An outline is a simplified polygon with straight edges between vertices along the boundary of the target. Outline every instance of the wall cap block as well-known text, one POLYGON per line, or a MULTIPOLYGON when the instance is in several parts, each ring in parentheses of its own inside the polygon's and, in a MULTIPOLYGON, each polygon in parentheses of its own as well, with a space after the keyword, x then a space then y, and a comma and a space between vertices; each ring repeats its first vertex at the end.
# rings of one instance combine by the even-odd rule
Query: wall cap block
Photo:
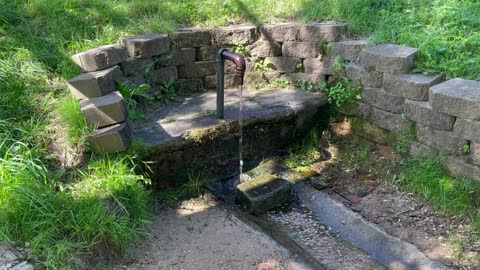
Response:
POLYGON ((115 44, 111 45, 106 45, 95 48, 73 55, 72 59, 82 72, 96 71, 108 68, 118 64, 126 60, 127 58, 127 50, 125 46, 121 44, 115 44))

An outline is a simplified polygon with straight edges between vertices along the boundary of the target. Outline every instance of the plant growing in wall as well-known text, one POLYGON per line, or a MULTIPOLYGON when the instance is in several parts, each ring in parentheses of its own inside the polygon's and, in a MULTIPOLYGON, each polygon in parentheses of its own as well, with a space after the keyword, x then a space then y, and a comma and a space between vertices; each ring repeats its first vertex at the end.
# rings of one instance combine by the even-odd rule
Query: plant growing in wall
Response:
POLYGON ((173 101, 177 98, 175 86, 175 81, 174 77, 170 77, 167 81, 160 83, 158 87, 154 92, 153 95, 156 100, 161 102, 162 103, 167 104, 173 101))
POLYGON ((255 71, 259 72, 262 76, 269 70, 269 66, 271 64, 267 61, 263 59, 257 59, 254 63, 254 67, 255 71))
POLYGON ((152 87, 148 84, 142 84, 138 86, 134 86, 129 84, 124 84, 116 80, 116 86, 119 91, 123 96, 129 112, 129 116, 132 120, 136 120, 143 119, 144 115, 139 111, 140 105, 153 100, 153 99, 150 95, 145 92, 152 87))
POLYGON ((332 45, 324 38, 323 37, 320 41, 319 48, 320 51, 317 57, 318 60, 322 61, 324 56, 332 49, 332 45))
POLYGON ((235 42, 234 42, 232 50, 234 51, 232 52, 239 54, 243 56, 246 56, 246 49, 245 44, 241 43, 237 41, 235 42))

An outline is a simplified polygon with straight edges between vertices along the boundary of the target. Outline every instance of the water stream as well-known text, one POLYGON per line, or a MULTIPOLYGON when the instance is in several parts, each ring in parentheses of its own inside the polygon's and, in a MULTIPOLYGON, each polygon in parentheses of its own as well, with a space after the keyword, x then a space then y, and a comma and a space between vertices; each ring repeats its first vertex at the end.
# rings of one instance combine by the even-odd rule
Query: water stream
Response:
POLYGON ((239 124, 239 177, 241 182, 244 182, 242 181, 243 169, 243 155, 242 151, 243 139, 243 84, 239 84, 239 114, 238 118, 239 124))

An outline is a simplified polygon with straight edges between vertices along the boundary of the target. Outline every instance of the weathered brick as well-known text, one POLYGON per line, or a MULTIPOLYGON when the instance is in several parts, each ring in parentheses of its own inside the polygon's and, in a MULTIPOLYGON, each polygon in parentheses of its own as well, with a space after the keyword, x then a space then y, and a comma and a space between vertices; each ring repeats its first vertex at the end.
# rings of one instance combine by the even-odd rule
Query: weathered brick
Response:
POLYGON ((474 141, 480 143, 480 121, 474 121, 466 119, 458 118, 457 118, 454 126, 453 131, 455 135, 464 139, 474 141))
POLYGON ((415 157, 420 156, 430 156, 438 154, 438 150, 429 146, 416 141, 410 141, 409 146, 409 153, 410 155, 415 157))
POLYGON ((407 100, 405 102, 404 112, 409 119, 422 124, 438 130, 452 130, 455 122, 455 117, 433 110, 428 102, 423 102, 407 100))
POLYGON ((215 61, 198 61, 200 62, 189 63, 182 65, 178 67, 178 74, 179 78, 184 79, 194 78, 198 78, 210 75, 215 75, 216 73, 216 65, 215 61))
POLYGON ((267 63, 268 68, 272 69, 275 71, 284 73, 288 73, 295 72, 297 69, 297 64, 301 63, 301 61, 299 58, 283 57, 269 57, 265 58, 265 63, 267 63))
POLYGON ((215 42, 219 45, 224 46, 224 45, 247 44, 251 44, 257 40, 259 36, 257 31, 257 27, 254 25, 233 25, 235 26, 221 27, 217 28, 213 30, 215 42))
POLYGON ((69 80, 68 85, 71 93, 78 99, 90 98, 103 96, 109 94, 115 90, 115 80, 119 80, 122 76, 122 72, 118 66, 116 66, 100 71, 87 73, 83 73, 76 77, 69 80))
POLYGON ((267 25, 263 25, 258 28, 261 34, 263 39, 272 42, 277 42, 296 41, 299 31, 299 25, 295 23, 279 23, 281 24, 267 25))
POLYGON ((388 92, 411 100, 422 101, 428 101, 429 91, 430 87, 439 83, 443 80, 443 76, 439 75, 423 74, 402 74, 394 75, 386 73, 384 76, 384 89, 388 92))
POLYGON ((377 88, 365 87, 362 96, 362 101, 373 106, 390 112, 399 113, 403 113, 405 99, 388 93, 381 88, 377 88))
POLYGON ((363 119, 369 119, 371 114, 372 108, 372 106, 368 104, 360 102, 345 102, 345 103, 338 107, 337 110, 343 114, 346 115, 351 116, 355 116, 359 117, 363 119))
POLYGON ((353 64, 351 63, 346 65, 346 76, 355 83, 362 85, 366 87, 381 88, 383 84, 383 79, 384 75, 383 72, 375 71, 368 71, 358 64, 353 64))
POLYGON ((178 79, 178 75, 177 68, 175 67, 164 67, 166 68, 162 68, 154 70, 152 74, 151 81, 151 82, 156 83, 168 81, 171 78, 178 79))
POLYGON ((173 43, 176 48, 195 47, 208 46, 212 44, 212 34, 209 29, 195 28, 188 28, 184 29, 180 29, 175 32, 171 35, 173 43))
POLYGON ((468 163, 467 159, 463 157, 459 156, 451 156, 442 158, 442 163, 451 174, 457 177, 467 177, 476 181, 480 181, 480 166, 478 166, 468 163))
POLYGON ((324 59, 320 60, 317 58, 305 58, 303 62, 303 66, 305 74, 306 73, 311 73, 327 75, 332 75, 333 73, 333 60, 330 58, 322 58, 324 59))
POLYGON ((409 121, 404 119, 400 113, 394 113, 373 107, 373 117, 374 123, 378 126, 382 128, 390 131, 394 131, 399 133, 403 133, 407 131, 410 124, 409 121))
POLYGON ((368 41, 366 40, 350 40, 346 41, 343 41, 332 43, 332 48, 330 52, 327 53, 335 58, 338 55, 342 56, 343 59, 349 61, 359 61, 361 53, 362 50, 367 47, 368 41))
POLYGON ((368 70, 377 69, 375 70, 393 74, 401 74, 409 72, 413 68, 414 64, 414 59, 418 49, 403 46, 388 44, 384 44, 368 48, 362 51, 362 54, 360 59, 360 63, 368 70))
POLYGON ((132 139, 132 130, 128 121, 118 124, 117 124, 96 130, 94 134, 88 137, 89 147, 94 151, 100 153, 110 153, 119 152, 123 151, 127 149, 132 139))
POLYGON ((471 142, 470 145, 470 152, 469 156, 473 164, 480 165, 480 143, 475 142, 471 142))
POLYGON ((418 141, 434 148, 454 154, 458 154, 463 153, 463 148, 468 142, 454 135, 454 133, 450 131, 438 130, 433 129, 423 125, 417 123, 416 128, 416 133, 418 141))
POLYGON ((120 63, 127 59, 127 50, 125 46, 120 44, 116 44, 112 45, 106 45, 73 55, 72 59, 75 63, 81 70, 86 72, 102 70, 111 67, 120 63))
POLYGON ((320 51, 320 43, 318 42, 284 42, 282 45, 282 55, 285 56, 289 57, 306 58, 315 58, 319 55, 320 51))
POLYGON ((282 48, 279 43, 270 42, 264 41, 258 41, 250 45, 246 46, 246 52, 248 56, 257 58, 272 57, 281 56, 282 54, 282 48))
POLYGON ((129 76, 136 75, 144 74, 146 69, 155 63, 155 62, 152 58, 142 59, 130 58, 121 63, 121 67, 125 76, 129 76))
MULTIPOLYGON (((238 78, 234 75, 236 74, 225 74, 224 79, 224 86, 225 88, 229 88, 234 86, 238 84, 238 78)), ((205 89, 215 89, 217 84, 216 75, 205 76, 205 83, 204 85, 205 89)))
POLYGON ((100 97, 93 98, 89 99, 85 99, 80 102, 81 110, 85 118, 88 125, 93 126, 98 128, 126 121, 127 119, 127 111, 125 103, 122 95, 117 91, 110 94, 100 97))
POLYGON ((296 81, 309 81, 314 83, 325 80, 325 76, 323 74, 319 74, 301 73, 289 73, 284 76, 287 78, 287 79, 293 82, 296 81))
POLYGON ((459 77, 434 86, 430 88, 430 103, 433 109, 452 115, 463 118, 473 120, 480 120, 480 82, 476 81, 460 79, 459 77))
POLYGON ((204 91, 203 82, 201 79, 195 78, 193 79, 180 79, 176 81, 175 82, 175 88, 179 94, 190 94, 194 93, 203 92, 204 91))
POLYGON ((345 34, 346 28, 346 23, 311 23, 309 24, 305 24, 300 27, 299 38, 302 41, 307 41, 320 42, 323 38, 329 42, 335 42, 341 40, 345 34))
POLYGON ((179 48, 175 50, 172 61, 172 65, 176 65, 177 66, 192 63, 196 60, 196 49, 194 48, 179 48))
POLYGON ((216 55, 219 49, 219 47, 215 46, 205 46, 197 48, 197 61, 212 61, 216 59, 216 55))
POLYGON ((127 49, 129 57, 134 58, 147 58, 156 55, 163 54, 169 52, 170 48, 170 40, 167 35, 161 34, 143 34, 135 36, 129 36, 120 38, 120 43, 125 45, 127 49))

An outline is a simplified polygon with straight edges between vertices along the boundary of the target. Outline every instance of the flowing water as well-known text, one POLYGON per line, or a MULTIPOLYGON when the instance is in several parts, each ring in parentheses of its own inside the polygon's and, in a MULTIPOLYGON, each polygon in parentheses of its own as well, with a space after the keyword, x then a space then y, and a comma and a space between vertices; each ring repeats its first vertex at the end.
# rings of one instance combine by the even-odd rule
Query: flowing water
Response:
POLYGON ((242 181, 243 169, 243 156, 242 152, 243 138, 243 86, 242 83, 239 87, 239 114, 238 118, 239 124, 239 171, 240 181, 242 181))

